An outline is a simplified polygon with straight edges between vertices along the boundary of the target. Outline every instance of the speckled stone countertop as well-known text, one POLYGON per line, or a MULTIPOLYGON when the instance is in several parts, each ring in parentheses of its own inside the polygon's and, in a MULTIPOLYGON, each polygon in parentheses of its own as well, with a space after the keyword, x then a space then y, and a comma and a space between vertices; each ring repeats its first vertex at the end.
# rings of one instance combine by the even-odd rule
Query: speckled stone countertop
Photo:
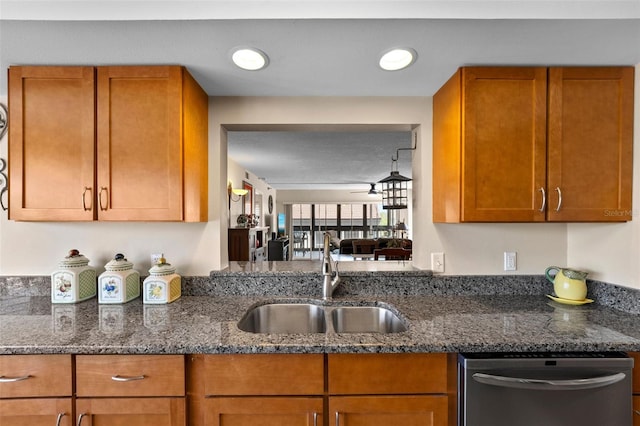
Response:
POLYGON ((1 278, 0 282, 15 291, 0 293, 0 354, 63 353, 121 354, 130 353, 325 353, 410 352, 577 351, 640 350, 640 330, 635 298, 630 309, 622 310, 613 305, 621 290, 608 290, 603 283, 589 283, 590 296, 600 298, 602 303, 574 306, 558 304, 545 297, 550 285, 540 276, 460 277, 437 277, 423 271, 392 271, 375 273, 375 279, 368 273, 344 271, 343 282, 330 302, 321 301, 316 293, 321 277, 319 273, 289 274, 291 279, 282 281, 284 273, 232 270, 216 272, 209 277, 188 277, 183 280, 183 297, 170 305, 145 305, 138 299, 123 305, 98 305, 96 298, 73 305, 50 304, 50 297, 37 291, 46 290, 47 278, 1 278), (405 322, 409 330, 401 333, 379 334, 367 333, 337 334, 329 323, 327 333, 282 335, 248 333, 238 329, 237 324, 245 312, 254 305, 285 301, 311 302, 326 306, 327 312, 339 305, 377 305, 392 308, 405 322), (311 290, 309 295, 295 294, 311 290))

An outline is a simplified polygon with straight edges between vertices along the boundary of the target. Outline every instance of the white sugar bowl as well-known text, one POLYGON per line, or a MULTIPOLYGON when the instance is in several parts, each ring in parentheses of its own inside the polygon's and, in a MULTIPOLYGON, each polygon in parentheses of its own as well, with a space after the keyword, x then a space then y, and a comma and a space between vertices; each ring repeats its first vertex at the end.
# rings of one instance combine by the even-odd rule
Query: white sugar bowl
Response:
POLYGON ((117 253, 114 258, 105 265, 105 271, 98 277, 98 301, 102 304, 120 304, 128 302, 140 296, 140 275, 138 271, 133 269, 133 264, 127 260, 123 254, 117 253))
POLYGON ((161 257, 156 265, 152 266, 149 271, 150 275, 143 281, 143 303, 148 304, 165 304, 170 303, 181 297, 181 277, 176 273, 176 269, 166 262, 165 258, 161 257))
POLYGON ((88 266, 89 260, 75 249, 71 249, 68 254, 58 265, 58 270, 54 271, 51 276, 51 283, 52 289, 51 296, 52 303, 75 303, 95 297, 97 292, 96 277, 96 272, 94 268, 88 266))

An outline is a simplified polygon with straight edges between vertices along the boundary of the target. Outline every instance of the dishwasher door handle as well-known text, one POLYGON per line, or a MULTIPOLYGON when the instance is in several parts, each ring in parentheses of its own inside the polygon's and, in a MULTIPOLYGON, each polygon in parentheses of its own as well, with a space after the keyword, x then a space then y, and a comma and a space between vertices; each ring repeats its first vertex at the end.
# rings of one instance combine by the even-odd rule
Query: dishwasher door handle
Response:
POLYGON ((495 386, 520 389, 539 390, 580 390, 604 387, 618 382, 622 380, 627 376, 623 373, 617 373, 612 375, 580 379, 556 380, 532 379, 494 375, 483 373, 474 373, 472 376, 475 381, 481 383, 495 386))

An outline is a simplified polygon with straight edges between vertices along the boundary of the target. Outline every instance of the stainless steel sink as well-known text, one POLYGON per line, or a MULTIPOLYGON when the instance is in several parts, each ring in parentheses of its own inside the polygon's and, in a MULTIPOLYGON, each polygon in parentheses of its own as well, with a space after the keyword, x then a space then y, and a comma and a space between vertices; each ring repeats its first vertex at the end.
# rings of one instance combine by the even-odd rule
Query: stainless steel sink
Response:
POLYGON ((292 334, 325 333, 332 330, 338 333, 396 333, 408 330, 405 324, 391 309, 375 306, 323 306, 310 303, 292 303, 271 303, 250 308, 237 325, 240 330, 253 333, 292 334))
POLYGON ((407 330, 406 326, 400 318, 393 312, 387 308, 379 307, 370 307, 350 306, 348 307, 339 307, 334 309, 331 314, 333 329, 338 333, 392 333, 403 332, 407 330))
POLYGON ((323 307, 317 305, 304 303, 275 303, 258 306, 249 310, 239 322, 238 326, 241 330, 254 333, 281 333, 285 334, 298 333, 324 333, 326 330, 325 311, 323 307))

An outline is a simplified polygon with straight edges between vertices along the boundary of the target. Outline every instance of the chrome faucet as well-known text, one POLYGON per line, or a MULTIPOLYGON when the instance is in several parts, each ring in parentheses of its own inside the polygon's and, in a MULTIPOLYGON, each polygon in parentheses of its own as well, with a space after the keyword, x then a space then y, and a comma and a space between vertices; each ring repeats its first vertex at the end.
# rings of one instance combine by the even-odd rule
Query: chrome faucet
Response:
POLYGON ((340 282, 337 263, 336 261, 332 269, 332 260, 330 254, 330 236, 329 232, 324 232, 323 260, 322 264, 323 284, 322 296, 325 300, 331 298, 334 291, 340 282), (335 267, 335 277, 333 277, 333 270, 335 267))

